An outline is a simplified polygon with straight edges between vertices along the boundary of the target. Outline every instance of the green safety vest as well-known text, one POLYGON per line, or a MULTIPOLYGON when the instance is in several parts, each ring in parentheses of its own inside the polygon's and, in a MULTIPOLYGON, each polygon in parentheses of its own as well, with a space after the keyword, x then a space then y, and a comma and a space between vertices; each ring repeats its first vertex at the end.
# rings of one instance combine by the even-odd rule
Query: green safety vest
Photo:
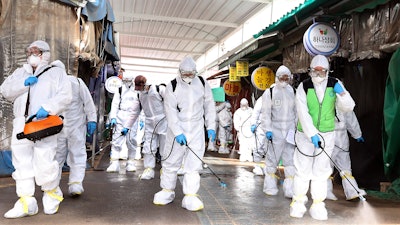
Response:
MULTIPOLYGON (((310 78, 309 78, 303 82, 303 87, 306 93, 307 103, 308 109, 313 121, 314 126, 321 132, 327 132, 334 131, 335 125, 335 109, 336 95, 333 89, 334 85, 338 82, 336 78, 328 77, 328 81, 324 96, 322 103, 319 103, 313 84, 310 78)), ((298 121, 297 129, 300 131, 303 131, 300 121, 298 121)))

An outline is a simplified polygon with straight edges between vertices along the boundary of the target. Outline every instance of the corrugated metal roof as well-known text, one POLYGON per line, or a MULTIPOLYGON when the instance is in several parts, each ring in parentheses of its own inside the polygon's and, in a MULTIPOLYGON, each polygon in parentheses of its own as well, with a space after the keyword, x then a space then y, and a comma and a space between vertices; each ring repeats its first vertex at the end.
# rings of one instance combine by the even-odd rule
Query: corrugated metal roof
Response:
POLYGON ((175 73, 181 59, 188 55, 192 55, 195 60, 247 20, 251 16, 264 7, 269 4, 270 0, 157 0, 109 0, 112 6, 115 15, 114 30, 119 33, 119 43, 121 51, 121 64, 128 71, 132 71, 136 73, 149 74, 157 72, 177 74, 175 73))

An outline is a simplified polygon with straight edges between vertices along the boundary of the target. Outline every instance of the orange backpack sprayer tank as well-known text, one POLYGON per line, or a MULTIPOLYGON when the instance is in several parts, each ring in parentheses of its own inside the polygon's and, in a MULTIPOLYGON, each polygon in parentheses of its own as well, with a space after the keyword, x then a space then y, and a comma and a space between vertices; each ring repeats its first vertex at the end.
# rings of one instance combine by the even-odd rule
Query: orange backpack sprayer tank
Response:
POLYGON ((46 118, 41 120, 33 121, 33 119, 37 116, 35 115, 34 115, 28 119, 25 123, 24 131, 20 133, 17 134, 17 139, 21 139, 26 138, 34 142, 41 139, 58 133, 62 130, 63 126, 63 116, 51 115, 46 118))

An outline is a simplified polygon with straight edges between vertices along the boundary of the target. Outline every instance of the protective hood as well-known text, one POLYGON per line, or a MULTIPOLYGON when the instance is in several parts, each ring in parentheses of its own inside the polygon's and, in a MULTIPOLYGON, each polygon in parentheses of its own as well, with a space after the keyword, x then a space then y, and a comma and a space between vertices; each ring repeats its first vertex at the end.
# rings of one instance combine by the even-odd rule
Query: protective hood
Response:
POLYGON ((291 77, 292 76, 291 72, 286 66, 282 65, 277 69, 276 73, 276 77, 279 77, 283 75, 287 75, 291 77))
POLYGON ((314 56, 310 64, 310 68, 322 67, 323 68, 327 70, 329 70, 329 64, 328 60, 325 56, 321 55, 318 55, 314 56))
POLYGON ((196 64, 194 60, 193 61, 192 57, 188 56, 189 57, 185 57, 181 62, 179 66, 179 70, 182 71, 196 71, 196 64))
POLYGON ((36 47, 42 51, 42 63, 40 64, 48 64, 50 61, 50 47, 48 43, 44 41, 40 40, 38 40, 31 43, 28 48, 36 47))

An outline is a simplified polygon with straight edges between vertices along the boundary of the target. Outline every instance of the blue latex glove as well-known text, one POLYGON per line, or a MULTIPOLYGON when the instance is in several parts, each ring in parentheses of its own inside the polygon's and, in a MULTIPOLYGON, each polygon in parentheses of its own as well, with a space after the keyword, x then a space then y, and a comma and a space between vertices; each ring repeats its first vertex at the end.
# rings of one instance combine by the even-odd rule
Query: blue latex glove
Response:
POLYGON ((110 122, 110 126, 115 126, 117 123, 116 119, 114 118, 112 118, 110 122))
POLYGON ((251 132, 254 133, 255 133, 257 126, 258 125, 252 125, 251 128, 251 132))
POLYGON ((126 135, 128 133, 129 129, 127 128, 123 128, 121 132, 122 135, 126 135))
POLYGON ((273 133, 271 131, 267 131, 266 134, 266 136, 268 140, 272 140, 273 136, 273 133))
POLYGON ((355 140, 359 143, 364 143, 365 141, 363 137, 362 136, 358 138, 355 140))
POLYGON ((140 130, 142 130, 144 126, 144 122, 142 120, 139 122, 140 130))
POLYGON ((182 145, 186 145, 187 143, 186 138, 184 134, 181 134, 175 137, 175 138, 178 143, 182 145))
POLYGON ((216 134, 215 130, 211 129, 209 129, 208 131, 207 129, 207 134, 209 138, 210 140, 211 138, 211 142, 214 142, 216 138, 216 134))
POLYGON ((337 82, 334 86, 334 88, 333 88, 335 93, 340 94, 344 92, 344 90, 342 86, 337 82))
POLYGON ((93 121, 89 121, 87 124, 87 133, 91 135, 93 134, 96 129, 97 123, 93 121))
POLYGON ((30 86, 36 83, 37 83, 38 79, 36 76, 32 76, 28 77, 26 80, 25 78, 24 85, 26 86, 30 86))
POLYGON ((319 148, 319 145, 320 139, 317 133, 316 135, 312 136, 311 139, 312 142, 316 148, 319 148))
POLYGON ((42 107, 37 111, 36 116, 37 119, 42 119, 48 117, 49 113, 42 107))

